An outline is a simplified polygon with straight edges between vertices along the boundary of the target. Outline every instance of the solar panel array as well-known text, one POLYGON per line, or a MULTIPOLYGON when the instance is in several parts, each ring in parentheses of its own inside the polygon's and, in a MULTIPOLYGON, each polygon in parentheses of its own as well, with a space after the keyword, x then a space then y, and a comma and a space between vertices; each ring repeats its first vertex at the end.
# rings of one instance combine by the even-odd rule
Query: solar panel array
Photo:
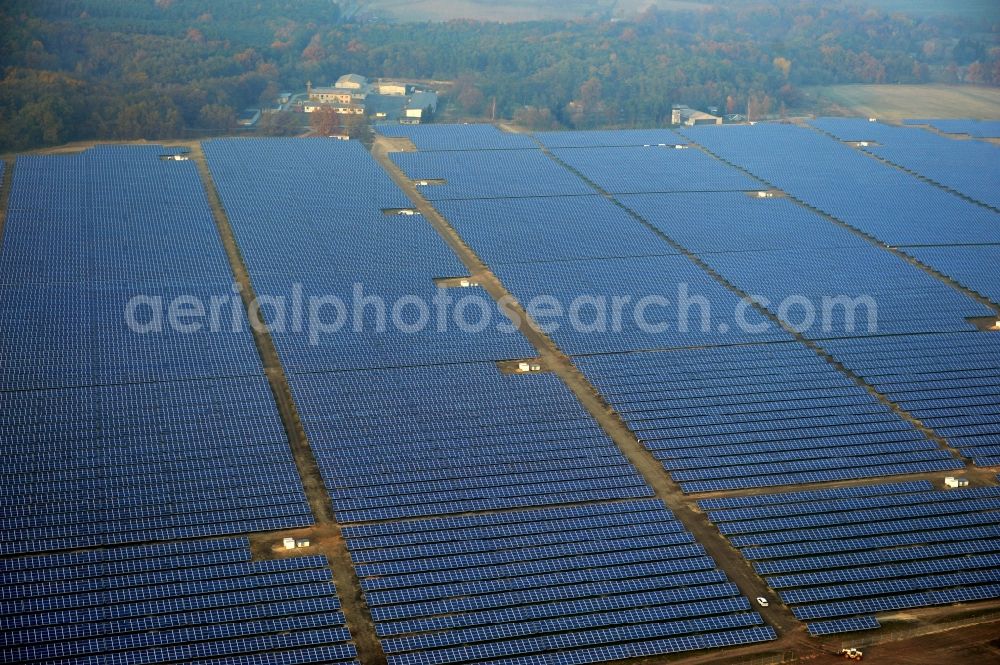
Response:
MULTIPOLYGON (((721 285, 684 256, 651 256, 565 262, 497 265, 493 271, 520 302, 528 305, 528 310, 563 350, 572 355, 786 340, 788 335, 749 306, 741 306, 739 297, 721 285), (549 298, 554 298, 564 314, 563 318, 547 317, 549 298), (614 316, 616 298, 627 298, 620 317, 614 316), (570 316, 576 310, 576 325, 570 316)), ((670 247, 665 242, 658 247, 670 247)))
POLYGON ((245 320, 221 243, 194 162, 162 161, 159 146, 103 146, 74 155, 17 158, 0 258, 0 305, 7 313, 0 322, 0 436, 5 454, 0 462, 0 488, 6 504, 2 555, 240 533, 310 525, 312 519, 273 399, 245 320), (203 304, 215 297, 230 297, 219 332, 186 332, 170 323, 171 302, 178 295, 203 304), (164 332, 142 333, 128 325, 126 303, 137 294, 148 299, 136 318, 146 325, 160 307, 164 332))
POLYGON ((761 183, 726 165, 697 149, 677 149, 672 146, 651 146, 647 147, 606 147, 555 149, 553 153, 563 162, 605 191, 614 194, 649 192, 701 191, 745 191, 762 189, 761 183))
POLYGON ((1000 337, 990 333, 965 333, 959 334, 894 337, 822 342, 825 349, 880 392, 902 406, 980 466, 1000 465, 1000 381, 996 370, 1000 367, 1000 337))
POLYGON ((759 198, 743 192, 697 192, 653 193, 615 196, 617 200, 685 248, 704 258, 709 254, 724 252, 746 253, 797 249, 805 251, 841 248, 855 251, 866 244, 863 240, 785 198, 759 198))
POLYGON ((384 136, 410 139, 419 151, 485 150, 535 148, 537 144, 528 136, 505 132, 489 124, 444 125, 426 124, 414 125, 380 124, 375 126, 376 131, 384 136))
POLYGON ((260 372, 260 361, 249 332, 225 325, 193 335, 174 329, 163 312, 162 330, 137 335, 127 324, 127 307, 135 295, 145 297, 133 308, 137 324, 155 324, 153 299, 159 299, 166 306, 181 295, 208 302, 212 296, 233 296, 232 277, 194 163, 160 161, 158 146, 102 146, 73 156, 21 156, 13 178, 0 260, 0 304, 9 315, 0 320, 0 334, 5 339, 2 389, 18 390, 189 378, 260 372))
POLYGON ((1000 138, 1000 121, 996 120, 961 119, 916 119, 914 120, 904 120, 904 124, 911 125, 927 125, 943 133, 956 134, 966 134, 978 138, 1000 138))
POLYGON ((874 616, 865 616, 863 617, 853 617, 845 619, 836 619, 825 621, 821 621, 811 622, 807 624, 807 628, 810 635, 815 636, 823 636, 828 635, 863 631, 876 629, 882 627, 874 616))
POLYGON ((1000 208, 1000 194, 996 185, 1000 180, 1000 147, 986 142, 964 140, 958 141, 919 129, 891 126, 880 123, 871 123, 861 119, 826 118, 812 121, 812 125, 843 140, 874 141, 878 145, 870 145, 862 149, 916 174, 993 208, 1000 208))
MULTIPOLYGON (((285 369, 290 373, 432 364, 530 356, 534 351, 518 334, 497 331, 502 316, 492 307, 493 325, 479 334, 464 332, 448 320, 442 332, 437 318, 421 326, 422 311, 416 306, 405 304, 417 297, 429 308, 438 292, 434 279, 467 275, 467 269, 421 216, 384 215, 382 209, 408 208, 412 205, 359 143, 318 139, 234 139, 207 141, 203 148, 258 295, 285 299, 285 325, 270 330, 285 369), (292 312, 295 294, 299 292, 300 314, 297 326, 292 312), (325 327, 309 325, 310 302, 315 305, 316 319, 325 327), (402 324, 394 326, 393 310, 402 324), (342 310, 328 300, 340 300, 342 310)), ((484 290, 455 293, 455 301, 470 292, 489 302, 484 290)))
POLYGON ((782 124, 684 128, 682 134, 726 161, 734 164, 807 204, 893 246, 992 243, 1000 242, 1000 214, 959 197, 935 185, 867 157, 856 150, 812 129, 782 124))
POLYGON ((410 153, 402 152, 389 154, 393 161, 414 181, 444 180, 444 184, 418 185, 421 194, 430 201, 454 199, 481 199, 581 195, 593 195, 595 191, 576 176, 553 162, 539 150, 426 152, 410 153))
POLYGON ((792 343, 576 358, 576 364, 686 493, 836 481, 963 468, 963 464, 920 434, 864 390, 805 347, 792 343))
MULTIPOLYGON (((815 353, 796 345, 733 346, 761 342, 790 342, 790 337, 759 315, 664 240, 638 231, 647 228, 613 204, 573 218, 574 231, 567 230, 566 211, 579 197, 438 201, 437 207, 563 350, 577 357, 576 362, 686 492, 703 492, 961 469, 964 463, 925 437, 815 353), (679 286, 699 299, 687 305, 686 330, 681 330, 679 312, 657 310, 642 323, 626 316, 600 324, 601 308, 627 295, 633 303, 649 296, 666 296, 680 310, 679 286), (577 324, 551 315, 550 303, 578 303, 577 324), (671 348, 674 353, 588 356, 671 348), (671 324, 665 330, 649 326, 650 322, 671 324), (589 239, 603 232, 605 243, 589 239), (604 249, 613 258, 598 258, 604 249)), ((672 193, 616 195, 615 200, 698 257, 743 292, 765 296, 778 316, 789 298, 806 296, 818 311, 825 297, 873 298, 873 309, 862 303, 854 310, 835 304, 805 334, 816 339, 974 329, 965 317, 988 315, 990 310, 933 277, 785 197, 761 198, 743 191, 682 191, 706 188, 699 178, 670 177, 672 193)), ((612 173, 624 153, 651 154, 663 148, 589 148, 556 150, 558 158, 584 153, 597 171, 612 173)), ((568 137, 566 145, 626 145, 629 139, 614 140, 613 132, 603 132, 592 143, 582 136, 568 137)), ((724 181, 727 172, 743 177, 735 168, 714 160, 711 172, 724 181)), ((796 326, 793 307, 783 317, 796 326)), ((650 178, 635 177, 640 190, 650 178)), ((554 135, 543 137, 547 143, 560 144, 554 135)))
POLYGON ((1000 246, 985 245, 983 246, 960 246, 905 248, 904 252, 924 264, 948 276, 967 288, 990 300, 992 303, 1000 305, 1000 282, 996 279, 997 269, 1000 264, 1000 246))
POLYGON ((1000 597, 1000 487, 982 487, 934 491, 928 482, 905 485, 874 485, 863 488, 846 488, 838 498, 828 491, 762 495, 700 502, 702 508, 733 545, 737 547, 800 620, 809 621, 812 634, 875 628, 872 614, 1000 597))
POLYGON ((0 658, 3 662, 190 663, 213 665, 244 663, 353 663, 356 656, 325 557, 307 557, 274 561, 252 562, 247 539, 226 539, 162 545, 137 546, 25 558, 0 560, 0 641, 0 658))
POLYGON ((638 224, 626 211, 599 195, 517 199, 436 201, 434 206, 488 265, 558 261, 678 253, 647 228, 638 224))
POLYGON ((548 149, 567 148, 608 147, 630 146, 641 147, 669 147, 687 144, 687 140, 670 129, 649 129, 603 130, 536 132, 533 137, 548 149))
POLYGON ((751 607, 680 523, 657 500, 625 502, 347 527, 344 533, 390 665, 508 661, 589 663, 772 640, 776 634, 751 607))
POLYGON ((502 376, 493 364, 485 363, 324 375, 304 375, 293 379, 293 389, 311 445, 318 459, 340 521, 347 523, 652 496, 644 481, 555 375, 502 376), (359 445, 368 452, 358 455, 359 445))
POLYGON ((766 297, 773 312, 811 338, 877 334, 961 330, 974 329, 965 318, 990 315, 991 310, 917 268, 803 208, 783 199, 753 199, 738 193, 712 194, 645 195, 623 196, 619 200, 663 232, 697 254, 709 266, 744 292, 766 297), (859 299, 856 307, 832 306, 823 313, 824 298, 859 299), (801 306, 788 305, 804 297, 811 307, 812 315, 801 306))
MULTIPOLYGON (((328 355, 299 355, 278 332, 275 336, 303 424, 345 534, 390 663, 471 662, 524 658, 542 661, 598 662, 632 653, 650 655, 775 639, 775 635, 662 504, 646 500, 654 493, 563 384, 551 374, 503 375, 493 361, 535 354, 520 336, 485 331, 478 336, 433 335, 395 340, 363 330, 352 334, 350 344, 395 347, 379 358, 380 367, 358 360, 344 343, 328 355)), ((239 164, 257 164, 252 143, 212 141, 205 149, 257 289, 271 278, 268 268, 277 260, 292 266, 317 264, 312 253, 336 246, 336 273, 317 270, 307 289, 330 288, 351 271, 370 279, 370 291, 397 284, 421 294, 420 284, 455 263, 442 257, 444 247, 422 217, 388 219, 354 192, 373 188, 372 176, 351 160, 371 159, 349 144, 326 142, 316 173, 328 173, 326 162, 340 165, 323 181, 306 169, 287 177, 277 170, 266 175, 239 164), (277 200, 293 220, 319 214, 326 229, 307 238, 274 207, 277 200), (331 198, 335 216, 309 201, 331 198)), ((300 142, 282 142, 283 162, 303 163, 300 142)), ((512 156, 524 151, 490 152, 512 156)))

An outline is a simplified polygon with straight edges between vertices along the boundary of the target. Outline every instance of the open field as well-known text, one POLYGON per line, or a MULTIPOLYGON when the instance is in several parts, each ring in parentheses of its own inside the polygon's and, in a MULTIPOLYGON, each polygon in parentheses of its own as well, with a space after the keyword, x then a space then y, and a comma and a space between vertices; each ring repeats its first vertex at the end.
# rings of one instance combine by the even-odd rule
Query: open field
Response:
POLYGON ((1000 89, 972 86, 950 85, 842 85, 812 88, 807 92, 815 98, 817 113, 828 113, 855 116, 873 116, 896 121, 908 118, 968 118, 991 119, 1000 117, 1000 89))

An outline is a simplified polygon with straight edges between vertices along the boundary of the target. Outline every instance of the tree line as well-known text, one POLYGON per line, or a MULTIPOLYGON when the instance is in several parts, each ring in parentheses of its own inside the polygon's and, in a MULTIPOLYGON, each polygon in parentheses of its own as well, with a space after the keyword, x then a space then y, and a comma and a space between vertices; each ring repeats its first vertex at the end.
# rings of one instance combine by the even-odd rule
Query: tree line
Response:
MULTIPOLYGON (((584 20, 502 24, 461 21, 431 24, 360 23, 345 21, 338 5, 330 0, 171 0, 8 0, 0 8, 0 150, 18 150, 82 139, 187 138, 232 132, 239 109, 272 104, 281 90, 303 90, 307 80, 326 85, 345 72, 374 76, 454 81, 445 102, 452 116, 474 118, 495 112, 533 127, 651 126, 668 123, 673 102, 734 112, 775 113, 801 108, 803 86, 851 83, 965 82, 1000 86, 1000 47, 995 46, 998 26, 975 24, 959 18, 919 18, 862 9, 852 5, 810 0, 728 3, 700 11, 648 11, 630 21, 584 20)), ((279 118, 265 116, 265 131, 281 132, 288 128, 279 118)))

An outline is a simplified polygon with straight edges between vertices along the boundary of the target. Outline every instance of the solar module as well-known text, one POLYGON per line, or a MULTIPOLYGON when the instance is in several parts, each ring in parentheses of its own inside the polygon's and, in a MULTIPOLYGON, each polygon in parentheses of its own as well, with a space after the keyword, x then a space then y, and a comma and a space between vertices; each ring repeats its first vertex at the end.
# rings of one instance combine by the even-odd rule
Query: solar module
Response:
POLYGON ((738 166, 814 208, 890 245, 936 245, 969 243, 996 243, 1000 237, 997 212, 961 198, 930 183, 859 153, 853 148, 811 129, 794 126, 764 123, 754 125, 684 128, 681 133, 721 158, 738 166), (959 225, 948 220, 962 220, 959 225))
POLYGON ((743 553, 800 620, 833 619, 837 621, 809 623, 810 634, 820 635, 879 627, 872 617, 861 615, 1000 597, 998 558, 1000 554, 998 487, 987 487, 929 491, 924 487, 871 486, 864 495, 828 499, 813 492, 795 492, 760 502, 758 507, 720 507, 710 499, 700 504, 712 521, 743 553), (990 526, 960 530, 951 518, 965 516, 990 526), (902 504, 895 508, 872 508, 888 503, 902 504), (747 520, 745 511, 752 511, 756 519, 747 520), (778 509, 791 517, 775 516, 778 509), (851 532, 839 525, 855 525, 851 532))
POLYGON ((321 653, 327 662, 351 661, 356 655, 324 557, 308 557, 290 560, 251 562, 247 539, 105 549, 82 553, 14 559, 20 571, 0 577, 0 621, 5 629, 0 639, 0 653, 7 662, 55 662, 63 659, 114 662, 165 663, 220 656, 247 659, 266 658, 279 648, 289 663, 302 648, 304 660, 321 653), (230 553, 240 560, 224 561, 203 556, 230 553), (48 581, 27 581, 33 576, 47 576, 48 581), (155 573, 135 573, 137 569, 160 570, 155 573), (119 563, 128 562, 132 570, 123 570, 119 563))
POLYGON ((906 170, 992 208, 1000 208, 1000 197, 997 193, 996 183, 1000 180, 1000 148, 983 141, 959 141, 919 129, 866 122, 862 119, 822 118, 811 122, 812 125, 843 140, 867 139, 862 149, 906 170))
POLYGON ((312 520, 275 404, 239 302, 226 308, 227 324, 216 330, 184 331, 164 320, 161 328, 144 331, 128 320, 129 303, 143 297, 142 317, 166 316, 177 301, 206 303, 214 297, 235 297, 232 274, 194 162, 160 160, 163 148, 152 146, 101 146, 70 156, 21 156, 13 180, 0 260, 0 302, 9 314, 0 323, 4 359, 0 371, 0 437, 6 453, 0 463, 0 493, 11 506, 4 519, 5 527, 20 534, 0 544, 0 552, 8 554, 231 534, 310 525, 312 520), (266 470, 254 469, 261 456, 272 461, 266 470))

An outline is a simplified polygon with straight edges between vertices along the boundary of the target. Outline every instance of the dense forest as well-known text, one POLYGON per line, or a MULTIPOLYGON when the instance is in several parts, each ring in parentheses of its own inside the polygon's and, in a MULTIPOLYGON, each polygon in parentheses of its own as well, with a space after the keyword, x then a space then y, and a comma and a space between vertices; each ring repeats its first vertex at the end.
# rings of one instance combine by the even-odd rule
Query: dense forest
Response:
MULTIPOLYGON (((999 28, 954 17, 916 18, 831 2, 799 0, 737 2, 701 11, 679 12, 648 11, 630 21, 585 20, 504 24, 457 21, 444 23, 400 24, 351 20, 332 0, 6 0, 0 7, 0 150, 17 150, 81 139, 179 138, 231 132, 238 110, 272 103, 281 90, 303 90, 307 80, 326 85, 342 73, 454 81, 447 100, 450 113, 474 118, 487 112, 495 97, 498 115, 538 127, 636 126, 668 123, 671 103, 776 114, 800 106, 802 86, 842 83, 913 83, 936 81, 1000 85, 999 28)), ((261 131, 283 131, 280 121, 270 118, 261 131)))

